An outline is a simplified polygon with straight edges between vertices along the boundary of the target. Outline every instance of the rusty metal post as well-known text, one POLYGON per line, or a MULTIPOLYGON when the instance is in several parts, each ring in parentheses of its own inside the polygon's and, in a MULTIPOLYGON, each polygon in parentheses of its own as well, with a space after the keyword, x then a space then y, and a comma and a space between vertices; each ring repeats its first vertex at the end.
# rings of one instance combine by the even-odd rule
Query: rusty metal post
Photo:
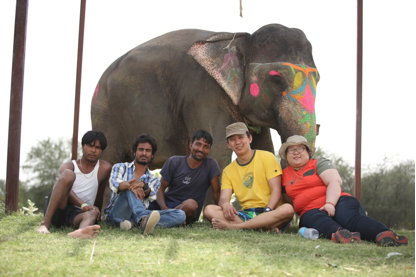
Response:
POLYGON ((72 145, 72 160, 76 160, 77 158, 78 139, 79 119, 80 95, 81 84, 82 68, 83 48, 84 32, 85 18, 86 0, 81 0, 80 15, 79 33, 78 52, 77 64, 76 85, 75 97, 74 120, 73 132, 72 145))
POLYGON ((6 195, 5 212, 10 213, 18 210, 19 175, 20 161, 21 124, 22 120, 23 87, 24 81, 25 50, 26 42, 27 19, 28 9, 28 0, 17 0, 16 4, 15 27, 12 69, 10 107, 9 116, 8 150, 6 184, 6 195))
POLYGON ((362 70, 363 48, 363 0, 357 0, 357 91, 356 114, 356 145, 355 168, 354 193, 354 195, 359 201, 361 198, 361 149, 362 127, 362 70))

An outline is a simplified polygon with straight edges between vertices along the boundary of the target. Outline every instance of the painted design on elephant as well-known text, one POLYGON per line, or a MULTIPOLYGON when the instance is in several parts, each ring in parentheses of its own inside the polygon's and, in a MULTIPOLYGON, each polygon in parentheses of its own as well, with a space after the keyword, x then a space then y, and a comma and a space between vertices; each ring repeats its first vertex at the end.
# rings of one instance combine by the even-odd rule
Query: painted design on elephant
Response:
POLYGON ((95 90, 93 97, 94 98, 96 98, 98 94, 99 88, 99 83, 98 83, 95 90))
MULTIPOLYGON (((293 82, 292 86, 290 87, 291 91, 284 91, 283 95, 287 96, 290 99, 296 101, 301 104, 304 108, 302 112, 303 119, 298 124, 302 124, 306 123, 308 131, 304 136, 310 141, 314 142, 316 136, 315 132, 316 118, 315 111, 316 85, 316 79, 318 75, 317 69, 301 66, 294 65, 289 63, 282 63, 282 65, 289 66, 292 76, 288 76, 293 82)), ((275 72, 270 71, 270 75, 274 75, 275 72)))
POLYGON ((220 69, 221 70, 225 71, 225 75, 227 75, 227 82, 229 83, 234 77, 236 78, 240 78, 239 62, 237 57, 233 54, 235 53, 230 52, 230 50, 228 47, 228 52, 229 53, 225 54, 223 63, 220 69), (227 69, 228 67, 228 71, 227 73, 227 69))
POLYGON ((92 98, 95 104, 95 101, 97 101, 98 92, 100 89, 100 83, 98 83, 96 89, 95 87, 94 96, 92 98))

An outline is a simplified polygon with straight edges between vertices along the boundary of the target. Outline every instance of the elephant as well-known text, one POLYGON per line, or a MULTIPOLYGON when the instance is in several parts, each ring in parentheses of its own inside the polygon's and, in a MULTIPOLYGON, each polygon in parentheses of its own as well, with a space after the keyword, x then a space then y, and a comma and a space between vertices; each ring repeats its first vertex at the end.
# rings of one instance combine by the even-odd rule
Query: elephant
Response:
POLYGON ((231 162, 231 150, 226 146, 225 130, 227 125, 238 121, 246 123, 253 135, 252 148, 274 151, 269 128, 276 129, 283 143, 291 135, 304 135, 313 146, 316 138, 316 125, 315 110, 316 86, 320 78, 312 56, 312 46, 302 31, 295 28, 288 28, 279 24, 270 24, 262 27, 252 34, 219 32, 191 29, 173 31, 150 40, 129 51, 112 63, 100 78, 92 98, 91 111, 92 129, 101 131, 107 136, 108 146, 101 157, 112 164, 133 160, 130 145, 134 138, 141 133, 147 133, 154 137, 158 145, 158 149, 150 168, 161 168, 166 160, 173 155, 188 155, 190 151, 190 138, 196 130, 203 129, 211 133, 214 141, 209 155, 217 160, 221 169, 231 162))

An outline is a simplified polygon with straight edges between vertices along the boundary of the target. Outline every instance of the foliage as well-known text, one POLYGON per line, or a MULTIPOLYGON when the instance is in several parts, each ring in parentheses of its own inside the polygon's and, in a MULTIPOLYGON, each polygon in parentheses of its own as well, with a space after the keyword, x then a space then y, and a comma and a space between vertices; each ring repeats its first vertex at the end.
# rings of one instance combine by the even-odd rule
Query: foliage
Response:
POLYGON ((361 202, 370 216, 380 221, 389 227, 398 228, 415 229, 415 161, 403 161, 398 164, 391 164, 390 160, 385 158, 382 163, 368 169, 361 182, 361 202))
POLYGON ((327 239, 307 240, 297 234, 297 227, 293 227, 285 234, 276 235, 251 231, 216 231, 206 222, 194 224, 185 228, 155 229, 154 234, 146 237, 140 235, 140 230, 124 231, 101 224, 101 229, 97 239, 75 239, 65 236, 72 228, 51 229, 51 235, 39 234, 34 232, 42 219, 41 215, 32 217, 16 214, 5 217, 0 223, 0 259, 7 262, 0 263, 0 275, 15 276, 182 276, 349 276, 415 276, 414 241, 415 233, 409 231, 401 233, 409 237, 409 246, 394 248, 377 247, 374 243, 366 242, 356 245, 337 244, 327 239), (403 254, 386 258, 390 252, 398 252, 403 254))
POLYGON ((35 202, 34 204, 30 199, 27 200, 28 204, 28 207, 23 207, 21 211, 21 214, 26 215, 32 216, 36 215, 35 212, 39 209, 35 206, 35 202))
POLYGON ((0 200, 0 221, 6 216, 5 209, 5 202, 2 200, 0 200))
MULTIPOLYGON (((23 207, 24 203, 27 201, 29 193, 28 187, 26 183, 26 182, 19 181, 18 203, 18 207, 23 207)), ((6 193, 6 181, 2 179, 0 179, 0 202, 1 200, 4 204, 5 203, 6 193)))
POLYGON ((66 161, 69 161, 71 157, 71 148, 72 150, 71 140, 61 138, 54 140, 49 138, 44 140, 39 141, 37 145, 32 147, 27 156, 25 163, 22 167, 25 173, 27 173, 29 177, 27 182, 29 187, 28 193, 35 204, 42 212, 44 207, 45 198, 49 193, 59 176, 59 169, 61 164, 66 161))
POLYGON ((338 171, 342 180, 342 190, 352 195, 354 195, 354 167, 350 166, 343 158, 338 156, 337 154, 329 153, 328 153, 321 148, 318 147, 313 157, 314 159, 318 159, 322 157, 328 158, 331 161, 338 171))

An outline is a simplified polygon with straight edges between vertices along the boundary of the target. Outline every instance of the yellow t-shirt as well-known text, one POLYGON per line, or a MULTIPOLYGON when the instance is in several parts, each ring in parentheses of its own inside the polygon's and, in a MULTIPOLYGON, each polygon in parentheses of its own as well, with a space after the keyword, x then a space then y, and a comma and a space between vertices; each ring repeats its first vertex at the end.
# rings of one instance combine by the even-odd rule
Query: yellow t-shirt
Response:
MULTIPOLYGON (((224 169, 222 174, 221 189, 231 189, 233 190, 243 209, 263 207, 267 207, 271 192, 268 182, 271 179, 282 174, 282 170, 278 161, 274 155, 268 151, 256 150, 250 163, 243 165, 238 164, 237 159, 235 160, 224 169)), ((278 206, 279 206, 284 202, 280 199, 278 206)), ((274 207, 269 207, 273 209, 274 207)))

